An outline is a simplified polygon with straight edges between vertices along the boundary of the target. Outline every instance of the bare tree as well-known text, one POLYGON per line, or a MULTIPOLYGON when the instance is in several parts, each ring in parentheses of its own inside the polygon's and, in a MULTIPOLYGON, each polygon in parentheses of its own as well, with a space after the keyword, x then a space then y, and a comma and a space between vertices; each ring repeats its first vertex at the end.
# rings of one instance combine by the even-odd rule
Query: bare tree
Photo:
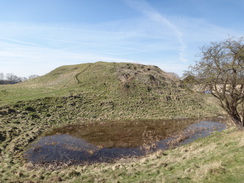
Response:
POLYGON ((39 77, 39 75, 31 75, 27 78, 29 79, 33 79, 39 77))
POLYGON ((0 73, 0 80, 4 80, 4 74, 2 73, 0 73))
POLYGON ((9 73, 7 74, 6 75, 6 80, 10 82, 12 84, 13 84, 17 83, 22 82, 21 78, 13 74, 9 73))
POLYGON ((7 73, 5 76, 3 73, 0 73, 0 84, 13 84, 23 82, 29 79, 33 79, 39 77, 38 75, 32 75, 27 78, 28 77, 19 77, 11 73, 7 73))
POLYGON ((191 66, 188 74, 193 75, 198 82, 207 86, 213 96, 219 99, 221 107, 227 112, 234 122, 238 127, 244 127, 244 37, 236 39, 237 38, 230 38, 226 40, 218 42, 214 42, 210 43, 210 45, 202 47, 201 52, 201 61, 196 62, 195 66, 191 66))
POLYGON ((20 78, 21 82, 27 81, 29 79, 26 77, 22 77, 20 78))

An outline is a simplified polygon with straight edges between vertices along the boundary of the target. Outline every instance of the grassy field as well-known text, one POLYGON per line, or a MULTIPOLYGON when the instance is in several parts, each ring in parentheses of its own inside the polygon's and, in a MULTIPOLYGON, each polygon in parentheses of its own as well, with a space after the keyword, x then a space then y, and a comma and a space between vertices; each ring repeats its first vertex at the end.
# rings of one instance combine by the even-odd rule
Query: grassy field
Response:
POLYGON ((81 167, 77 170, 81 175, 73 181, 74 183, 83 182, 173 182, 171 183, 180 182, 210 182, 217 183, 215 182, 227 183, 232 182, 239 183, 243 182, 244 178, 243 167, 244 169, 244 159, 243 155, 244 149, 244 136, 243 132, 237 132, 233 129, 229 129, 224 132, 215 134, 206 138, 198 140, 194 143, 170 150, 157 152, 141 159, 123 160, 114 164, 103 164, 81 167))
POLYGON ((167 120, 180 128, 180 119, 199 119, 223 115, 222 110, 217 106, 217 102, 210 96, 202 93, 196 93, 184 87, 178 79, 172 77, 155 66, 147 66, 138 64, 97 62, 93 64, 85 64, 59 67, 46 75, 16 85, 0 85, 0 182, 56 182, 60 181, 71 182, 163 182, 241 182, 243 175, 241 171, 243 167, 243 133, 232 129, 226 131, 198 141, 186 146, 149 155, 143 158, 137 159, 120 160, 112 164, 99 164, 83 166, 69 166, 59 167, 53 165, 49 167, 39 167, 25 161, 22 155, 31 143, 45 134, 50 129, 64 126, 68 124, 78 124, 100 122, 129 120, 132 122, 138 120, 167 120))
POLYGON ((13 158, 8 155, 3 157, 0 168, 1 176, 0 180, 3 182, 58 182, 60 181, 78 183, 79 182, 173 182, 208 182, 217 183, 215 182, 227 183, 231 182, 236 183, 242 183, 244 178, 243 167, 244 169, 244 160, 243 156, 244 148, 244 135, 242 131, 237 131, 233 128, 225 131, 216 133, 211 136, 196 141, 190 144, 164 151, 159 151, 142 158, 121 159, 114 163, 105 163, 82 166, 63 166, 58 168, 57 166, 53 165, 46 167, 39 167, 32 164, 22 162, 17 157, 13 158))

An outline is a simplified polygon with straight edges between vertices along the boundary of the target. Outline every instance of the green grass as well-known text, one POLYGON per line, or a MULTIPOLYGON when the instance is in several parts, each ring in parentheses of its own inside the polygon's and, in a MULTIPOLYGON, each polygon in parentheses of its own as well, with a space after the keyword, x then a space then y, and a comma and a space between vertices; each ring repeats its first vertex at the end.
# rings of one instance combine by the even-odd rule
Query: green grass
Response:
POLYGON ((41 137, 46 130, 69 124, 115 121, 132 120, 160 120, 171 119, 172 123, 178 119, 211 117, 222 113, 211 96, 192 92, 184 88, 178 80, 169 78, 167 74, 157 67, 126 63, 111 63, 100 62, 92 64, 84 64, 69 66, 63 66, 41 77, 15 85, 0 85, 0 92, 0 182, 21 182, 30 180, 36 182, 56 182, 61 179, 65 181, 73 180, 77 182, 84 180, 83 182, 114 182, 118 181, 123 182, 156 182, 188 182, 209 182, 215 182, 219 177, 226 182, 230 181, 237 182, 243 177, 239 169, 243 169, 243 160, 240 155, 243 149, 243 137, 241 133, 230 130, 213 136, 190 145, 174 150, 153 154, 141 159, 126 160, 112 164, 99 164, 88 166, 73 166, 57 169, 57 167, 37 167, 25 162, 22 155, 23 151, 35 140, 41 137), (213 150, 209 144, 215 144, 213 150), (196 175, 201 172, 201 176, 196 175))
POLYGON ((244 160, 243 156, 244 148, 244 133, 235 129, 229 129, 222 132, 218 132, 206 138, 200 139, 190 144, 182 146, 177 148, 164 151, 159 151, 141 158, 122 159, 110 164, 105 163, 80 166, 70 166, 57 168, 53 165, 46 167, 41 167, 35 166, 29 163, 21 162, 20 159, 9 156, 3 156, 0 166, 1 177, 0 178, 1 182, 22 182, 30 180, 34 182, 55 182, 59 180, 76 183, 83 182, 165 182, 169 183, 180 182, 199 182, 214 183, 218 182, 225 183, 242 183, 244 178, 243 167, 244 169, 244 160))
MULTIPOLYGON (((48 105, 50 106, 54 104, 65 106, 66 111, 75 113, 77 119, 91 120, 95 120, 132 119, 161 119, 206 117, 213 116, 213 114, 220 113, 220 109, 212 102, 206 102, 210 96, 191 92, 182 87, 180 81, 170 79, 165 72, 154 66, 148 66, 136 64, 122 63, 111 63, 100 62, 92 64, 84 64, 69 66, 63 66, 41 77, 29 81, 14 85, 4 85, 0 86, 0 106, 13 105, 18 101, 22 101, 22 105, 30 105, 35 109, 42 98, 43 101, 47 97, 51 97, 48 105), (80 96, 82 100, 74 100, 76 106, 67 105, 69 98, 73 96, 80 96)), ((63 110, 50 109, 49 113, 58 112, 63 112, 63 110)))
POLYGON ((244 178, 243 167, 244 169, 244 157, 243 159, 244 147, 243 140, 244 136, 243 132, 239 132, 232 130, 228 130, 220 133, 215 133, 214 135, 197 141, 191 144, 187 145, 171 150, 163 151, 165 152, 160 151, 146 157, 139 159, 133 159, 125 163, 121 162, 113 164, 106 164, 89 166, 83 169, 81 167, 81 175, 73 181, 75 182, 117 182, 193 182, 227 182, 225 183, 234 182, 243 182, 244 178))

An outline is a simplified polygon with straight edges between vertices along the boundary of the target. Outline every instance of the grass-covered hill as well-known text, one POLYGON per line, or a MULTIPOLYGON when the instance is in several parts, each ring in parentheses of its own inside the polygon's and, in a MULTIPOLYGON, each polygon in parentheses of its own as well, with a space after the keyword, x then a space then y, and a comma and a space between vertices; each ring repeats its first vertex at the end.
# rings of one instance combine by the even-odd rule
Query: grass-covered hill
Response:
POLYGON ((56 123, 67 122, 71 117, 73 121, 79 119, 95 120, 112 119, 136 119, 140 118, 153 119, 184 118, 210 116, 216 111, 216 107, 211 103, 205 100, 206 96, 194 93, 184 88, 179 80, 171 77, 170 75, 155 66, 149 66, 137 64, 123 63, 112 63, 98 62, 91 64, 85 64, 66 66, 60 67, 41 77, 18 84, 1 86, 0 91, 0 105, 3 111, 5 105, 13 104, 18 112, 24 111, 23 107, 29 107, 34 109, 35 115, 41 118, 48 114, 49 118, 45 121, 56 121, 56 123))
MULTIPOLYGON (((114 63, 99 62, 76 65, 66 66, 60 67, 43 76, 22 83, 11 85, 0 85, 0 154, 0 181, 9 182, 18 180, 22 181, 27 180, 34 180, 38 182, 44 182, 55 176, 48 170, 31 168, 26 164, 22 157, 23 152, 29 144, 39 137, 42 133, 51 128, 72 123, 83 123, 83 122, 127 120, 140 120, 177 119, 177 126, 179 119, 212 117, 218 115, 222 111, 216 106, 216 102, 208 95, 201 93, 196 93, 187 88, 176 78, 155 66, 127 63, 114 63)), ((58 171, 57 176, 61 173, 66 174, 60 179, 67 180, 81 174, 83 170, 78 173, 71 168, 65 173, 62 170, 58 171)), ((140 167, 149 166, 149 171, 151 165, 142 163, 140 167)), ((90 176, 89 172, 83 176, 90 176)), ((83 180, 87 177, 79 177, 83 180)), ((150 158, 145 161, 151 161, 150 158)))

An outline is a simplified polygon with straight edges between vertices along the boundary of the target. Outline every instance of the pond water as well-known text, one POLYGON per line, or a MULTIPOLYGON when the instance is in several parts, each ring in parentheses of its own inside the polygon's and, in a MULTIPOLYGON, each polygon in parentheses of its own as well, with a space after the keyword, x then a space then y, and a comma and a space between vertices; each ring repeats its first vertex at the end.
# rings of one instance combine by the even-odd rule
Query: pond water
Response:
MULTIPOLYGON (((72 125, 55 129, 39 140, 31 145, 31 147, 24 153, 24 157, 29 161, 35 164, 63 163, 76 164, 88 164, 100 162, 112 162, 121 158, 135 157, 142 156, 161 149, 166 149, 170 147, 189 143, 199 138, 208 136, 215 131, 221 131, 227 128, 225 124, 209 121, 203 121, 195 124, 191 124, 188 122, 182 123, 184 128, 181 132, 176 135, 170 137, 170 133, 175 134, 176 131, 168 128, 170 123, 163 123, 159 121, 144 122, 124 123, 110 123, 109 125, 105 123, 80 125, 72 125)), ((173 128, 172 123, 171 126, 173 128)))
POLYGON ((194 124, 193 124, 188 127, 181 133, 180 134, 173 137, 167 138, 157 143, 157 150, 162 149, 166 149, 170 147, 171 146, 178 146, 193 142, 193 141, 198 139, 201 138, 206 137, 210 135, 214 132, 218 131, 222 131, 226 129, 226 125, 221 123, 209 121, 201 121, 201 122, 194 124))

